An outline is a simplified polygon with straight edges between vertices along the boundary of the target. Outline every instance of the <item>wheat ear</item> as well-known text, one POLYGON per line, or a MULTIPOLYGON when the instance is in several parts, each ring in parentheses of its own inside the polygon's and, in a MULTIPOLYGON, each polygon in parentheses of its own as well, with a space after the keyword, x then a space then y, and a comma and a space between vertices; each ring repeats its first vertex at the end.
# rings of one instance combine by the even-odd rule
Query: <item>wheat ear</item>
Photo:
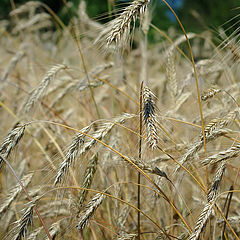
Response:
POLYGON ((219 89, 211 88, 209 89, 201 95, 201 100, 204 101, 208 100, 209 99, 214 97, 217 93, 221 92, 221 90, 219 89))
POLYGON ((14 235, 12 237, 11 235, 11 240, 21 240, 23 236, 24 240, 25 239, 28 231, 28 226, 32 224, 33 214, 33 210, 36 204, 36 201, 33 201, 29 203, 27 207, 23 210, 24 214, 22 216, 19 220, 15 222, 16 226, 13 230, 12 234, 14 235))
POLYGON ((127 41, 128 41, 131 27, 131 23, 135 24, 137 18, 143 16, 149 3, 150 3, 150 0, 134 0, 129 6, 125 8, 123 12, 120 15, 120 16, 110 22, 105 29, 101 32, 99 36, 95 41, 95 43, 100 42, 106 42, 108 47, 111 43, 115 42, 118 47, 126 45, 127 41))
POLYGON ((39 85, 32 93, 28 99, 25 104, 25 112, 29 112, 31 109, 40 98, 50 83, 55 77, 57 73, 58 72, 63 69, 65 69, 67 68, 66 65, 59 64, 52 67, 47 73, 39 85))
MULTIPOLYGON (((98 160, 98 154, 95 154, 89 161, 88 165, 85 171, 83 179, 84 179, 82 186, 84 188, 89 188, 91 186, 94 176, 94 175, 96 171, 98 160)), ((86 198, 88 191, 84 190, 81 190, 78 196, 78 201, 77 203, 79 208, 82 207, 83 204, 86 198)))
POLYGON ((77 226, 76 226, 79 231, 83 230, 91 217, 99 206, 100 206, 105 198, 105 195, 100 193, 98 193, 90 200, 82 212, 81 212, 79 217, 77 226))
POLYGON ((212 164, 225 160, 235 157, 237 157, 240 153, 240 144, 235 145, 237 146, 233 146, 224 151, 222 151, 207 158, 202 161, 202 163, 204 166, 210 164, 212 164))
POLYGON ((208 193, 207 198, 208 202, 205 206, 200 215, 195 226, 194 231, 190 236, 188 239, 189 240, 196 240, 198 239, 206 224, 206 223, 212 212, 212 209, 215 203, 218 188, 220 184, 223 174, 225 170, 226 164, 224 161, 219 167, 215 176, 214 181, 209 192, 208 193))
MULTIPOLYGON (((5 158, 7 158, 11 152, 13 148, 17 145, 21 138, 23 137, 25 129, 25 125, 20 125, 22 126, 16 126, 7 136, 4 140, 0 147, 0 154, 5 158)), ((3 164, 3 160, 1 158, 0 161, 0 169, 2 165, 3 164)))
MULTIPOLYGON (((66 155, 64 160, 60 165, 56 176, 54 181, 54 185, 55 185, 61 182, 65 173, 67 172, 70 166, 75 160, 78 154, 80 148, 84 143, 85 139, 85 135, 81 133, 80 133, 76 135, 76 136, 69 147, 69 148, 66 155)), ((90 126, 87 126, 81 130, 81 132, 86 133, 90 130, 90 126)))
POLYGON ((146 128, 147 136, 147 140, 151 148, 153 149, 157 147, 158 140, 159 138, 157 132, 157 121, 155 113, 156 108, 154 100, 155 96, 147 86, 144 86, 143 91, 143 114, 144 124, 146 128))
MULTIPOLYGON (((6 211, 6 210, 18 195, 21 191, 22 190, 22 186, 19 185, 19 182, 15 187, 10 190, 8 195, 5 200, 2 200, 2 202, 0 206, 0 214, 1 214, 6 211)), ((25 187, 30 183, 33 176, 33 173, 32 173, 25 175, 21 180, 24 187, 25 187)))

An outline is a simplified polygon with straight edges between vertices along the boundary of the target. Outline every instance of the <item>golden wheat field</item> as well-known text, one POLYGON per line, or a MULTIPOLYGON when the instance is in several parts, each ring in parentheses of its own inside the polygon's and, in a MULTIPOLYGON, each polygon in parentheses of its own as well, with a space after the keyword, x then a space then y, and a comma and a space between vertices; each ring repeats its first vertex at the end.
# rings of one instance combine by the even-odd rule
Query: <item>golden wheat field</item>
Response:
POLYGON ((240 63, 239 28, 228 36, 221 27, 214 33, 209 30, 197 34, 180 27, 181 32, 170 28, 168 32, 164 32, 151 23, 151 0, 134 0, 104 26, 87 15, 85 2, 81 1, 76 18, 67 26, 43 3, 31 1, 16 7, 10 12, 10 20, 0 21, 0 195, 0 239, 9 240, 33 239, 132 240, 157 240, 161 239, 194 240, 240 239, 240 183, 239 178, 240 132, 239 111, 240 97, 240 63), (148 44, 148 29, 153 29, 159 38, 159 43, 148 44), (221 39, 217 45, 213 38, 221 39))

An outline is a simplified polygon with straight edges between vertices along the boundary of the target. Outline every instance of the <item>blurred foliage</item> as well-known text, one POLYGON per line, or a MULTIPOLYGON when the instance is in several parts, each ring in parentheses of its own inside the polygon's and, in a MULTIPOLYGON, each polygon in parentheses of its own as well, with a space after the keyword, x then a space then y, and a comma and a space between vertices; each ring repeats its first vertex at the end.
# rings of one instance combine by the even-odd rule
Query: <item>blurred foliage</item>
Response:
MULTIPOLYGON (((201 31, 209 27, 212 29, 216 29, 220 26, 223 26, 225 30, 232 26, 239 21, 239 14, 240 0, 212 0, 190 1, 184 0, 182 8, 179 12, 179 17, 184 25, 188 31, 201 31)), ((236 25, 231 29, 235 29, 240 25, 236 25)))
MULTIPOLYGON (((240 0, 201 0, 197 1, 189 0, 169 0, 168 2, 174 9, 181 20, 187 31, 201 32, 208 27, 215 29, 225 23, 224 28, 226 29, 233 26, 234 22, 239 21, 239 15, 240 0), (234 21, 226 22, 235 16, 237 16, 234 21)), ((111 11, 119 13, 126 4, 132 1, 126 0, 86 0, 87 4, 87 11, 89 16, 104 23, 110 20, 112 17, 111 11)), ((161 0, 152 0, 151 6, 152 18, 152 22, 158 27, 163 30, 167 30, 171 26, 175 26, 180 30, 176 20, 167 7, 161 0)), ((69 23, 69 22, 72 17, 77 15, 78 6, 81 0, 40 0, 45 3, 58 14, 65 24, 69 23)), ((10 4, 11 0, 0 0, 0 19, 8 18, 7 17, 12 8, 10 4)), ((14 0, 16 6, 28 1, 24 0, 14 0)), ((235 30, 238 26, 236 23, 235 30)))

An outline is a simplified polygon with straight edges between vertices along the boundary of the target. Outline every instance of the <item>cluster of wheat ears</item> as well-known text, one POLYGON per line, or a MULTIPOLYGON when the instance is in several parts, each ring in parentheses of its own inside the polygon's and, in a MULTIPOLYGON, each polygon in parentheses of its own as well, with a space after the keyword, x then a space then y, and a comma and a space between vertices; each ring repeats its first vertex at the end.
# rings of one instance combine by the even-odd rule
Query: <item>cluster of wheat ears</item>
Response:
POLYGON ((212 31, 208 30, 201 34, 187 33, 177 17, 182 34, 172 29, 165 33, 151 23, 151 0, 135 0, 114 14, 107 13, 112 19, 105 26, 89 18, 86 12, 86 3, 82 0, 77 15, 67 27, 46 4, 31 0, 20 6, 15 6, 13 0, 10 20, 0 21, 0 114, 1 118, 0 139, 0 239, 96 239, 135 240, 162 239, 194 240, 201 239, 240 239, 239 157, 240 151, 239 93, 240 89, 239 76, 240 48, 236 25, 232 24, 236 30, 228 37, 220 27, 217 33, 222 42, 216 47, 212 31), (147 35, 151 27, 161 41, 149 46, 147 35), (202 58, 195 63, 194 57, 202 58), (58 30, 52 32, 53 26, 58 30))

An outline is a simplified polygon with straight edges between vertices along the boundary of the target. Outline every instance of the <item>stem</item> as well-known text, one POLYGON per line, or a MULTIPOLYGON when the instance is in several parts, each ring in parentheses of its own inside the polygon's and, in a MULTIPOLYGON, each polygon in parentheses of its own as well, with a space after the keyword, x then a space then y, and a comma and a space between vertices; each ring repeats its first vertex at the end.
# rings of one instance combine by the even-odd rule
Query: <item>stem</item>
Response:
MULTIPOLYGON (((140 124, 139 135, 139 161, 141 161, 142 155, 142 147, 141 149, 142 143, 142 96, 143 82, 141 82, 140 89, 140 96, 139 103, 140 101, 139 110, 139 120, 140 124)), ((141 174, 142 173, 138 172, 138 188, 137 203, 137 207, 139 210, 141 206, 140 191, 141 178, 141 174)), ((137 230, 138 232, 137 239, 140 240, 141 231, 140 230, 140 212, 138 212, 137 221, 137 230)))

